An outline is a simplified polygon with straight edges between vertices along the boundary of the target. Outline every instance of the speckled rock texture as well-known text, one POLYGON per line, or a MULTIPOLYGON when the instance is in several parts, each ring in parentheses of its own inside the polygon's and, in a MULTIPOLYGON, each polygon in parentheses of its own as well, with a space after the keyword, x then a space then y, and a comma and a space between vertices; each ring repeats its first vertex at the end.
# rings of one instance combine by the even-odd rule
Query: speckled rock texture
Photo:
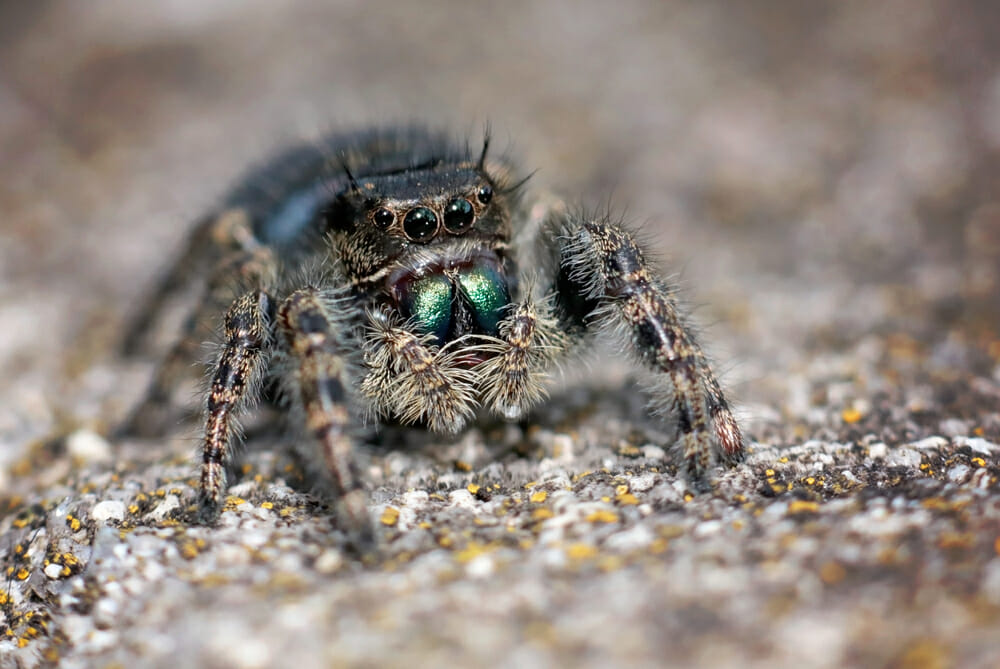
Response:
POLYGON ((606 2, 402 3, 329 2, 153 3, 48 1, 0 7, 0 562, 0 667, 655 666, 1000 667, 1000 10, 995 2, 908 0, 877 2, 606 2), (551 401, 518 424, 486 420, 452 441, 390 430, 364 452, 381 552, 365 561, 349 554, 322 492, 311 489, 300 448, 265 415, 250 426, 249 444, 217 527, 193 523, 196 421, 153 440, 108 437, 139 396, 181 315, 174 315, 137 361, 116 354, 116 334, 196 220, 244 169, 284 143, 340 128, 415 117, 475 137, 486 119, 543 186, 585 205, 627 210, 681 287, 737 406, 752 449, 746 464, 718 473, 708 492, 691 489, 677 473, 669 426, 646 414, 633 373, 604 346, 591 366, 556 383, 551 401))

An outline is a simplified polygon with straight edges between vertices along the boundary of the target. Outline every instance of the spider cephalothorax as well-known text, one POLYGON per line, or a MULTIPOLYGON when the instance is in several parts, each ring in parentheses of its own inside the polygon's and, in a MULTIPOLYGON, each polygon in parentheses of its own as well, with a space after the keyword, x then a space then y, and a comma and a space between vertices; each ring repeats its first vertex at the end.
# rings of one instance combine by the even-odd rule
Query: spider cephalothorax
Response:
POLYGON ((492 176, 485 169, 485 151, 480 162, 451 162, 439 159, 400 170, 373 171, 366 165, 357 166, 357 176, 344 164, 348 186, 336 196, 324 215, 331 244, 348 283, 373 296, 406 319, 412 319, 423 332, 433 335, 438 346, 473 333, 496 335, 503 310, 510 302, 512 280, 517 281, 508 258, 513 192, 504 185, 505 171, 492 176))
POLYGON ((141 433, 161 429, 169 391, 190 362, 205 318, 222 312, 222 343, 207 394, 201 489, 204 509, 212 515, 224 496, 235 417, 264 387, 281 386, 309 437, 316 442, 340 504, 338 517, 359 545, 371 544, 373 533, 355 455, 353 426, 363 420, 393 419, 439 432, 457 432, 481 409, 513 419, 543 399, 550 367, 594 330, 621 334, 625 350, 652 372, 651 407, 676 417, 679 449, 688 476, 698 481, 716 461, 731 463, 743 456, 742 437, 717 381, 677 308, 670 287, 651 269, 630 233, 610 220, 569 214, 563 206, 525 208, 512 164, 487 158, 488 140, 476 157, 438 133, 412 127, 334 136, 319 144, 294 148, 245 178, 219 209, 197 226, 187 249, 127 333, 126 349, 134 348, 166 299, 190 279, 210 268, 204 297, 184 336, 161 366, 146 398, 131 418, 128 428, 141 433))

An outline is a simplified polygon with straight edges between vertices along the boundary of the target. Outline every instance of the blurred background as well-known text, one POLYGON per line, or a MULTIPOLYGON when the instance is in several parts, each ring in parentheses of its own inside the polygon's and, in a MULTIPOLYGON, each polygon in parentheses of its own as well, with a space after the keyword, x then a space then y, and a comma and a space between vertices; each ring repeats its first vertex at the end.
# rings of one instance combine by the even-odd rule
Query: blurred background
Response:
MULTIPOLYGON (((477 138, 486 122, 528 169, 539 169, 532 186, 551 188, 575 203, 612 206, 646 229, 666 266, 677 273, 715 356, 760 439, 793 440, 811 434, 810 412, 827 405, 868 409, 880 392, 910 403, 933 400, 944 379, 964 387, 997 374, 1000 248, 1000 4, 986 0, 671 2, 656 0, 473 3, 271 2, 177 0, 158 4, 105 0, 81 3, 52 0, 0 6, 0 444, 4 459, 63 420, 106 423, 130 405, 149 367, 128 375, 110 349, 117 327, 177 249, 188 227, 245 169, 285 143, 317 137, 328 130, 417 118, 477 138), (851 356, 894 369, 885 378, 850 367, 851 356), (891 395, 894 381, 906 387, 927 383, 916 397, 891 395)), ((963 391, 948 391, 954 407, 968 407, 963 391)))
MULTIPOLYGON (((1000 433, 1000 5, 996 0, 616 0, 392 3, 354 0, 175 0, 159 2, 38 0, 0 3, 0 507, 0 550, 24 560, 18 541, 34 541, 35 569, 8 575, 0 621, 21 633, 52 612, 56 646, 65 633, 75 663, 193 665, 207 654, 219 666, 365 661, 370 665, 495 665, 514 650, 510 666, 706 664, 712 666, 996 666, 1000 591, 996 446, 1000 433), (366 570, 333 550, 328 513, 313 507, 289 517, 247 507, 225 532, 142 516, 140 533, 88 526, 69 541, 70 509, 86 522, 109 500, 132 504, 139 492, 187 482, 194 442, 181 430, 165 439, 108 444, 98 438, 136 402, 173 330, 163 329, 147 357, 125 362, 115 351, 118 330, 183 243, 186 231, 246 169, 286 143, 314 139, 332 130, 417 119, 477 140, 488 121, 498 142, 536 174, 528 188, 552 190, 577 204, 611 208, 642 228, 667 272, 676 277, 752 441, 751 462, 722 476, 713 494, 693 497, 665 470, 625 507, 609 502, 645 463, 619 447, 649 447, 654 475, 670 442, 622 383, 604 367, 551 402, 531 427, 470 430, 449 455, 393 452, 375 470, 373 508, 394 559, 366 570), (463 499, 495 476, 520 501, 538 480, 552 483, 512 513, 517 528, 444 500, 418 513, 403 492, 415 486, 463 499), (74 549, 87 593, 69 597, 49 556, 74 549), (464 457, 499 434, 519 448, 500 461, 464 457), (480 562, 472 549, 495 536, 525 542, 480 562), (624 520, 591 522, 600 498, 624 520), (116 463, 80 464, 88 450, 116 463), (283 562, 260 560, 266 542, 283 562), (406 513, 380 515, 390 501, 406 513)), ((288 471, 262 447, 250 458, 270 478, 245 480, 252 498, 288 471)), ((37 644, 17 658, 0 650, 0 666, 24 666, 37 644)))

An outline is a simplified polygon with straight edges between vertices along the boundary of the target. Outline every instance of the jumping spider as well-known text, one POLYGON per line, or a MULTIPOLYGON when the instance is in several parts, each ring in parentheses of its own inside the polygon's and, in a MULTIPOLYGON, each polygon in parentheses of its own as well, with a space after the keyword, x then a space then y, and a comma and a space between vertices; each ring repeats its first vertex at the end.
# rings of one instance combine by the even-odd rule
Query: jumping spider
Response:
POLYGON ((562 205, 525 207, 521 195, 523 181, 505 158, 488 158, 488 132, 478 157, 441 134, 412 126, 335 136, 317 145, 296 147, 250 175, 194 230, 187 248, 128 330, 124 347, 134 350, 165 302, 192 278, 211 268, 202 302, 187 323, 185 335, 164 360, 128 427, 133 433, 158 431, 169 392, 190 363, 201 334, 198 325, 225 310, 222 342, 206 396, 201 491, 203 507, 211 518, 225 495, 227 466, 231 464, 235 417, 275 382, 318 447, 339 501, 337 519, 360 545, 374 540, 363 482, 355 459, 355 427, 365 420, 389 419, 443 433, 460 431, 480 408, 514 419, 544 398, 548 369, 592 331, 617 331, 625 348, 652 372, 652 408, 675 416, 685 474, 698 481, 717 460, 731 465, 744 455, 741 433, 709 364, 677 309, 670 285, 651 269, 632 235, 614 222, 571 214, 562 205))

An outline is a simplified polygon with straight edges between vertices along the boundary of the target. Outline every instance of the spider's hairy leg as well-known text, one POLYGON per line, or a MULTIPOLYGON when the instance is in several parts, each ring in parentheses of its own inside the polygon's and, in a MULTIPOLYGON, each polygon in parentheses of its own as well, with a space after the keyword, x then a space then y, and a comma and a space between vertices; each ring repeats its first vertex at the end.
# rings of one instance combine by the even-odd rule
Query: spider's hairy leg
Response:
POLYGON ((224 259, 213 273, 197 306, 185 322, 181 335, 159 365, 142 399, 125 422, 118 433, 127 435, 150 436, 164 433, 174 415, 171 400, 174 389, 182 379, 196 369, 191 363, 199 359, 199 349, 203 342, 211 338, 211 324, 237 294, 236 288, 266 285, 271 281, 275 272, 275 261, 269 249, 261 246, 251 251, 239 252, 224 259))
POLYGON ((272 298, 263 291, 251 291, 237 298, 226 313, 224 321, 224 344, 216 365, 206 403, 206 417, 200 490, 203 511, 210 517, 217 512, 226 489, 226 469, 231 458, 233 414, 243 408, 258 392, 265 365, 266 354, 271 346, 272 298))
POLYGON ((197 223, 193 231, 188 235, 186 246, 143 303, 141 309, 132 314, 125 326, 120 345, 121 352, 127 356, 135 355, 141 350, 154 323, 167 303, 188 286, 194 278, 202 276, 206 270, 222 256, 232 251, 254 251, 258 244, 253 235, 247 213, 241 209, 228 209, 219 214, 208 216, 197 223))
POLYGON ((583 220, 567 217, 555 226, 550 240, 558 252, 557 287, 561 314, 567 326, 583 329, 600 328, 621 331, 633 354, 654 373, 652 392, 654 409, 676 414, 686 474, 694 481, 702 480, 717 459, 732 465, 744 456, 744 448, 740 430, 702 350, 679 312, 672 291, 647 263, 641 248, 627 231, 606 220, 583 220))
POLYGON ((567 346, 567 342, 552 314, 548 299, 538 303, 528 298, 512 307, 509 314, 499 323, 499 343, 494 348, 495 355, 476 368, 483 391, 483 404, 493 411, 510 419, 519 417, 546 397, 547 371, 567 346))
POLYGON ((348 407, 348 386, 350 380, 335 326, 320 295, 313 288, 293 292, 278 308, 277 321, 286 346, 296 363, 295 389, 308 432, 319 443, 322 457, 338 498, 338 516, 359 551, 366 552, 374 545, 374 531, 367 509, 367 498, 354 451, 354 441, 349 433, 354 423, 348 407))
POLYGON ((430 430, 440 433, 454 433, 459 431, 473 414, 475 403, 475 375, 461 365, 460 348, 450 351, 446 349, 437 350, 430 343, 431 337, 413 332, 396 317, 380 309, 369 313, 370 332, 365 343, 365 362, 371 371, 361 383, 362 394, 369 398, 375 411, 384 415, 394 415, 404 423, 425 422, 430 430))

